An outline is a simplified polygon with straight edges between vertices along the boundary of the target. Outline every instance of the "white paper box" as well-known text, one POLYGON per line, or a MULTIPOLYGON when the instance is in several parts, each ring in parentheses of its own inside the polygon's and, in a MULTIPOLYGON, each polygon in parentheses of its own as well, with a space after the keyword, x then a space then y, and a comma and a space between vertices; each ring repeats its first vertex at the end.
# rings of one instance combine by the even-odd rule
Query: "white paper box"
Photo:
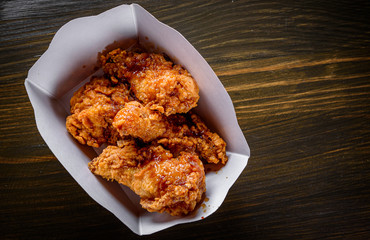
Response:
POLYGON ((225 198, 228 191, 246 166, 250 153, 248 145, 238 124, 232 101, 220 81, 207 63, 191 44, 178 32, 157 20, 139 5, 134 4, 119 6, 96 16, 80 18, 72 21, 63 26, 55 35, 48 49, 39 59, 29 71, 25 84, 30 100, 34 109, 36 122, 39 132, 53 153, 70 174, 95 201, 110 211, 135 233, 141 235, 150 234, 180 223, 192 222, 205 218, 217 210, 225 198), (98 53, 105 49, 112 49, 118 46, 128 47, 138 41, 145 46, 160 49, 190 72, 199 85, 200 91, 200 98, 199 105, 196 110, 210 127, 220 134, 227 143, 228 163, 218 171, 207 172, 206 177, 206 202, 190 215, 183 217, 173 217, 167 214, 150 213, 141 208, 138 197, 128 188, 117 183, 107 181, 91 173, 88 168, 88 164, 97 154, 93 148, 79 144, 67 131, 65 125, 65 120, 69 113, 69 100, 73 93, 95 72, 98 53))

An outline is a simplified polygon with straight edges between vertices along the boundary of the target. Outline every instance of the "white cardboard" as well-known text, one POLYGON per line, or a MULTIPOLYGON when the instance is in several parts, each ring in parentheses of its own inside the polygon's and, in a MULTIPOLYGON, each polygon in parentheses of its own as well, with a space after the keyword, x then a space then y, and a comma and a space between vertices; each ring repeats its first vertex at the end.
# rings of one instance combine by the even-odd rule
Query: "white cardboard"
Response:
POLYGON ((207 217, 217 210, 225 198, 228 191, 246 166, 250 155, 249 147, 238 124, 232 101, 220 81, 207 63, 191 44, 179 33, 157 20, 143 8, 136 4, 119 6, 96 16, 86 17, 73 20, 62 27, 55 35, 48 49, 39 59, 29 71, 25 86, 34 110, 37 127, 41 135, 53 153, 71 175, 94 200, 111 212, 135 233, 141 235, 150 234, 181 223, 197 221, 207 217), (103 50, 119 46, 128 47, 138 41, 145 46, 160 49, 188 70, 198 83, 200 90, 200 98, 199 105, 196 110, 210 127, 216 130, 227 142, 227 153, 229 160, 221 170, 206 172, 206 202, 190 215, 183 217, 173 217, 167 214, 150 213, 140 207, 139 198, 127 187, 113 182, 109 182, 91 173, 86 164, 97 155, 94 149, 80 144, 72 138, 65 128, 65 120, 69 113, 69 100, 74 91, 90 78, 96 69, 97 55, 103 50))

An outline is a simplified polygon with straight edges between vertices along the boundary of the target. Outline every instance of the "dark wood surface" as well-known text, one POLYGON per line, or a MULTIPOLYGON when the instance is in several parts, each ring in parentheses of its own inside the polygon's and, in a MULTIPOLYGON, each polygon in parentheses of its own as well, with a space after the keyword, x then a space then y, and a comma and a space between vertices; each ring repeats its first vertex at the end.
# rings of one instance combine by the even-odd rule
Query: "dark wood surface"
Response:
POLYGON ((199 222, 178 225, 146 237, 138 237, 110 213, 91 199, 59 163, 40 136, 36 127, 32 108, 23 85, 29 69, 46 49, 56 31, 65 23, 75 18, 97 14, 126 2, 123 1, 72 1, 66 0, 24 1, 0 1, 0 140, 0 239, 244 239, 370 239, 370 26, 368 18, 370 5, 368 1, 186 1, 136 1, 161 21, 180 31, 195 47, 212 66, 232 98, 240 125, 251 148, 251 156, 248 165, 228 194, 224 203, 213 215, 199 222))

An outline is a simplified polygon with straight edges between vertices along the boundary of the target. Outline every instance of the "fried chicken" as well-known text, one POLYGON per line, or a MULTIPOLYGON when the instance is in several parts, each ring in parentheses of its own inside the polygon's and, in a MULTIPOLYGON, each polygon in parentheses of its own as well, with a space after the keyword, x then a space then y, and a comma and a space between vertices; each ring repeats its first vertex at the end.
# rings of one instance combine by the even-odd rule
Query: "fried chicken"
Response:
POLYGON ((180 66, 173 63, 165 56, 161 54, 135 52, 117 49, 100 56, 100 63, 104 72, 104 77, 94 77, 74 94, 70 101, 71 109, 71 115, 66 118, 67 131, 82 144, 86 144, 93 147, 100 147, 104 142, 109 144, 99 156, 93 159, 88 165, 91 172, 108 180, 114 180, 119 183, 127 186, 140 196, 140 204, 150 212, 166 212, 174 216, 179 216, 189 214, 201 200, 206 188, 203 162, 227 164, 226 144, 222 138, 207 127, 200 117, 190 110, 197 106, 199 98, 199 88, 189 72, 180 66))
POLYGON ((136 101, 132 101, 126 104, 116 115, 113 121, 113 127, 117 129, 121 136, 130 136, 143 139, 143 141, 148 142, 153 140, 159 136, 163 135, 166 132, 167 124, 164 120, 164 117, 160 113, 151 110, 140 103, 136 101))
POLYGON ((162 145, 173 153, 175 154, 182 151, 194 152, 199 155, 199 157, 209 163, 217 164, 219 163, 226 164, 228 158, 226 154, 226 143, 218 134, 213 132, 208 128, 197 114, 192 113, 186 115, 187 122, 181 126, 176 123, 171 119, 172 128, 173 130, 169 132, 162 137, 157 139, 157 143, 162 145))
POLYGON ((198 156, 192 153, 181 152, 178 157, 174 157, 169 151, 160 146, 151 145, 140 148, 133 139, 129 141, 124 141, 118 146, 108 146, 99 156, 89 163, 89 168, 93 173, 109 180, 114 180, 131 188, 137 194, 141 197, 140 204, 150 212, 167 212, 174 216, 178 216, 185 215, 192 211, 200 201, 206 189, 204 167, 198 156))
POLYGON ((179 114, 171 115, 167 117, 159 112, 151 110, 137 101, 132 101, 124 106, 116 115, 113 121, 113 125, 122 137, 129 136, 139 138, 145 142, 154 141, 170 149, 172 153, 176 154, 183 151, 192 152, 199 154, 201 158, 210 163, 220 163, 225 164, 227 160, 226 151, 226 144, 218 134, 211 132, 197 114, 179 114))
POLYGON ((119 138, 119 134, 117 132, 112 126, 113 119, 117 112, 123 107, 125 103, 133 99, 130 95, 128 87, 122 83, 114 84, 106 78, 100 77, 94 77, 87 83, 77 91, 74 94, 70 101, 72 115, 68 116, 66 120, 66 127, 73 137, 77 139, 82 144, 86 144, 90 146, 97 147, 106 142, 113 143, 119 138))
POLYGON ((147 53, 138 53, 117 49, 105 55, 102 55, 100 59, 103 71, 110 76, 113 82, 123 81, 127 81, 131 84, 131 89, 139 101, 146 105, 152 110, 156 110, 168 116, 177 113, 185 113, 196 106, 199 99, 199 89, 195 81, 187 70, 178 65, 173 64, 173 62, 166 60, 163 54, 147 53))

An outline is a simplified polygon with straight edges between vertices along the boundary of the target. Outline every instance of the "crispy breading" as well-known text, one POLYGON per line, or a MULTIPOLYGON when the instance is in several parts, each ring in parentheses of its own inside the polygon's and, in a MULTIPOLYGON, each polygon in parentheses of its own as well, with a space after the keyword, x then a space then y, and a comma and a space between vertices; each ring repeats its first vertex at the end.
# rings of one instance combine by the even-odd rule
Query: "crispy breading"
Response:
POLYGON ((134 101, 125 105, 116 115, 113 122, 113 125, 122 137, 127 136, 137 137, 146 142, 152 141, 156 141, 172 151, 170 152, 177 153, 183 151, 189 151, 198 153, 202 159, 210 163, 216 163, 220 162, 225 164, 227 160, 226 151, 226 144, 218 134, 211 132, 198 115, 194 114, 181 114, 171 115, 167 117, 161 113, 149 109, 138 102, 134 101))
POLYGON ((107 79, 102 77, 95 77, 78 90, 74 94, 70 101, 71 105, 71 111, 72 115, 68 116, 66 120, 66 129, 82 144, 86 144, 90 146, 97 147, 106 142, 113 143, 117 140, 118 134, 111 124, 116 113, 123 107, 125 103, 133 99, 130 95, 128 87, 124 83, 114 84, 107 79))
POLYGON ((167 125, 163 119, 162 114, 151 110, 145 107, 140 103, 136 101, 131 101, 124 106, 116 115, 113 121, 113 125, 118 131, 122 136, 130 136, 140 138, 144 141, 148 142, 153 140, 159 136, 165 134, 167 125))
POLYGON ((218 134, 213 132, 208 128, 197 114, 191 113, 192 114, 187 114, 179 118, 168 117, 170 126, 164 135, 156 140, 158 144, 160 144, 175 154, 184 151, 197 153, 199 157, 207 162, 216 164, 220 162, 225 165, 228 159, 226 152, 226 143, 218 134))
POLYGON ((70 101, 71 113, 75 113, 81 111, 90 107, 94 105, 112 105, 120 107, 124 106, 125 103, 134 99, 130 94, 128 86, 124 84, 120 83, 113 83, 108 79, 104 77, 92 77, 90 81, 88 82, 74 93, 70 101))
POLYGON ((120 81, 127 81, 131 84, 131 89, 139 101, 153 110, 157 110, 167 115, 178 113, 185 113, 196 106, 199 99, 199 89, 195 81, 187 70, 166 59, 163 54, 149 53, 138 53, 117 49, 101 56, 101 64, 104 72, 110 76, 113 82, 120 81))
POLYGON ((196 154, 184 152, 180 153, 178 157, 174 157, 169 151, 160 146, 151 145, 140 148, 134 141, 126 141, 121 147, 115 146, 108 146, 99 156, 89 163, 89 167, 92 172, 109 180, 114 180, 131 188, 137 194, 141 197, 140 203, 142 207, 151 212, 167 212, 174 216, 186 215, 193 210, 198 202, 202 199, 202 194, 206 191, 205 182, 205 175, 203 165, 196 154))

